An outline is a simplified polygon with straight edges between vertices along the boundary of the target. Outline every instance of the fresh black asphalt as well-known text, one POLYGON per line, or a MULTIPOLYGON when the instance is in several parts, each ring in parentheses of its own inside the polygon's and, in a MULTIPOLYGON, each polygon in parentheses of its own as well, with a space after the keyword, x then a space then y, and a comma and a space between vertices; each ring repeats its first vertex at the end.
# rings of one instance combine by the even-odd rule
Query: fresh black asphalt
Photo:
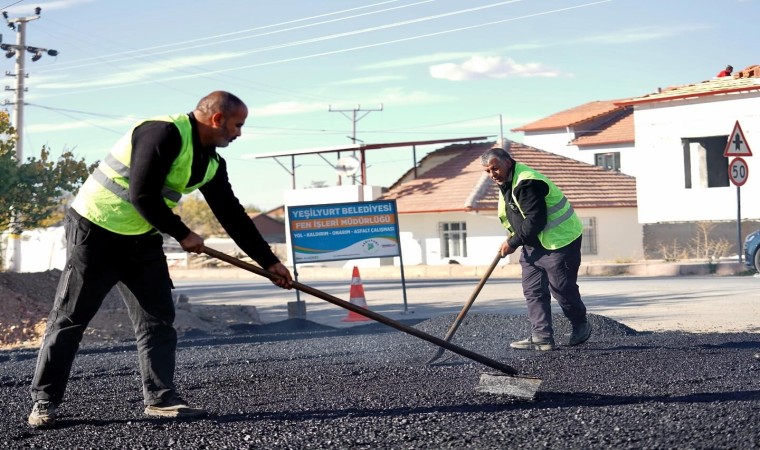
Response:
MULTIPOLYGON (((337 330, 298 318, 262 326, 240 326, 221 336, 187 335, 180 339, 176 380, 182 395, 193 405, 205 407, 210 413, 206 419, 185 422, 144 417, 134 344, 128 342, 81 348, 74 365, 65 403, 60 407, 58 425, 52 430, 34 430, 25 423, 31 407, 28 389, 35 365, 36 350, 0 351, 0 441, 5 449, 26 448, 66 449, 70 448, 287 449, 495 449, 514 448, 747 449, 760 447, 760 362, 752 356, 760 347, 760 334, 640 333, 602 316, 590 315, 595 334, 587 344, 540 353, 509 350, 508 341, 529 335, 525 317, 491 314, 469 314, 452 342, 545 380, 534 402, 475 392, 479 375, 490 368, 448 353, 439 364, 423 365, 438 347, 378 323, 337 330)), ((410 324, 434 336, 443 336, 454 319, 454 314, 410 324)), ((560 345, 569 325, 560 317, 555 318, 560 345)))

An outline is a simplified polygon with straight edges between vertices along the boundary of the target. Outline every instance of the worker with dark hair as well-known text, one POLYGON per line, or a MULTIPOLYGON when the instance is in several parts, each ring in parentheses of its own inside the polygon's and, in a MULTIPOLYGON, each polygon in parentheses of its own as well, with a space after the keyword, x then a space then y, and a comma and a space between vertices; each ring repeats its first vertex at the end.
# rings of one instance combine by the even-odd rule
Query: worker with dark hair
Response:
POLYGON ((733 69, 734 68, 730 65, 727 65, 725 69, 719 72, 717 76, 718 78, 731 76, 733 69))

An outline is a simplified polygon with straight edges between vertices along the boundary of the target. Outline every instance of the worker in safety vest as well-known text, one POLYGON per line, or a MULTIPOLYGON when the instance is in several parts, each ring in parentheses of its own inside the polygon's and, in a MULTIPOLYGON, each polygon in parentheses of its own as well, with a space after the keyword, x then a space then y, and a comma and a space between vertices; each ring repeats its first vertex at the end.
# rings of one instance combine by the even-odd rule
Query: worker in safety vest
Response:
POLYGON ((515 349, 544 351, 555 349, 550 300, 554 296, 574 328, 567 345, 578 345, 587 341, 591 333, 591 326, 587 320, 586 307, 582 301, 577 283, 577 276, 581 261, 581 242, 583 227, 572 206, 559 188, 549 179, 531 167, 515 161, 508 152, 509 146, 498 144, 481 155, 481 162, 486 173, 499 187, 498 216, 507 233, 507 238, 503 243, 500 250, 502 258, 513 253, 521 246, 520 262, 522 269, 522 285, 532 329, 531 335, 526 339, 510 343, 510 347, 515 349))
POLYGON ((226 147, 240 135, 248 113, 247 106, 237 97, 225 91, 215 91, 201 99, 192 113, 149 119, 138 124, 116 143, 81 187, 66 216, 67 259, 48 321, 31 387, 33 409, 27 420, 32 427, 46 428, 55 425, 58 407, 62 401, 74 358, 85 330, 109 291, 116 286, 124 299, 135 333, 146 416, 189 418, 206 415, 204 409, 190 407, 177 392, 174 382, 177 335, 173 324, 175 313, 170 275, 163 249, 163 233, 175 238, 186 252, 204 252, 204 239, 188 228, 172 210, 184 195, 199 189, 220 223, 240 248, 264 268, 281 276, 273 283, 283 288, 292 289, 292 275, 273 253, 234 194, 229 182, 225 160, 216 151, 217 147, 226 147))

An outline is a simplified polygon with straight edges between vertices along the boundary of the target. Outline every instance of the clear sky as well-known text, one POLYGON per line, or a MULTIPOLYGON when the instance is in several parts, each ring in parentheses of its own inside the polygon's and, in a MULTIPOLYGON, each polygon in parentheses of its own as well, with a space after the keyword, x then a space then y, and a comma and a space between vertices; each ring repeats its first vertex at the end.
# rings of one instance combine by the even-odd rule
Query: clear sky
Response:
MULTIPOLYGON (((351 144, 353 122, 348 111, 360 108, 355 137, 366 144, 488 135, 522 139, 508 130, 585 102, 640 96, 664 87, 708 80, 730 63, 737 70, 759 63, 757 36, 760 0, 246 0, 62 0, 37 2, 6 0, 1 5, 11 18, 33 16, 36 5, 42 7, 41 19, 27 23, 27 45, 58 50, 58 57, 44 56, 34 63, 26 56, 26 101, 23 136, 25 157, 37 155, 44 144, 56 155, 67 149, 90 162, 102 159, 112 144, 137 121, 158 115, 191 111, 199 98, 216 89, 229 90, 243 99, 251 109, 242 137, 220 152, 229 163, 232 186, 243 204, 267 209, 283 204, 283 191, 291 187, 291 175, 273 159, 253 159, 251 155, 296 149, 351 144)), ((405 147, 367 152, 367 184, 389 186, 412 166, 412 149, 405 147)), ((317 156, 296 157, 297 188, 337 184, 337 175, 326 161, 317 156)), ((16 43, 17 33, 4 27, 3 43, 16 43)), ((3 59, 4 71, 13 72, 15 59, 3 59)), ((417 160, 437 146, 417 148, 417 160)), ((5 91, 5 99, 13 102, 13 92, 5 91)), ((14 79, 6 76, 6 85, 14 86, 14 79)), ((324 156, 334 164, 336 155, 324 156)), ((289 168, 288 157, 279 160, 289 168)))

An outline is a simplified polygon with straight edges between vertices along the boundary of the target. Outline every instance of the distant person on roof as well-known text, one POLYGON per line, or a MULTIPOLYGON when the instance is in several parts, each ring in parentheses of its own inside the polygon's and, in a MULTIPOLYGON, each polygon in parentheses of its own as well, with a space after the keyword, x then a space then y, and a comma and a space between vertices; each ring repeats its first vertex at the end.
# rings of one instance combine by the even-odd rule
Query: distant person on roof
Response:
POLYGON ((727 65, 726 68, 718 73, 717 77, 726 77, 731 76, 733 69, 734 68, 730 65, 727 65))
POLYGON ((581 245, 583 226, 569 201, 558 187, 545 176, 529 166, 515 161, 508 151, 510 142, 505 141, 486 151, 481 157, 481 163, 486 173, 499 187, 498 217, 507 232, 507 236, 500 249, 501 256, 505 257, 521 247, 520 262, 522 269, 522 286, 532 327, 531 335, 526 339, 510 343, 513 349, 546 351, 555 349, 554 331, 552 325, 551 300, 553 296, 572 325, 572 333, 567 344, 571 346, 580 345, 588 340, 591 334, 591 328, 577 282, 578 271, 581 263, 581 245))

